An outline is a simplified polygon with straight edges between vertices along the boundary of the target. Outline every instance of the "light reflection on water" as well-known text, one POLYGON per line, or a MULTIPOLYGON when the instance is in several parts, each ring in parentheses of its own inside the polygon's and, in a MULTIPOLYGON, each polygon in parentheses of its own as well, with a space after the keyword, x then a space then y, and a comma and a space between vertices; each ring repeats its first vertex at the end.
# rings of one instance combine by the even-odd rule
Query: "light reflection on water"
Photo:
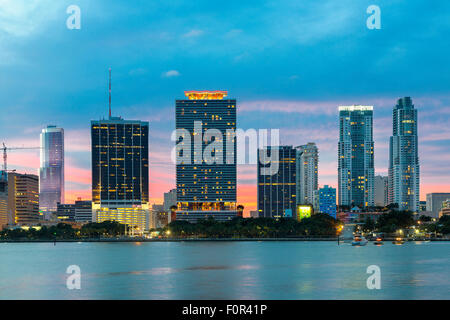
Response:
POLYGON ((364 247, 353 247, 347 244, 338 245, 333 242, 165 242, 151 243, 143 242, 138 244, 132 243, 59 243, 55 246, 51 243, 18 243, 0 244, 0 299, 224 299, 448 299, 450 290, 450 242, 432 243, 428 242, 406 243, 400 247, 386 242, 383 246, 376 246, 370 243, 364 247), (79 265, 82 273, 82 290, 67 290, 65 283, 67 278, 66 267, 73 264, 79 265), (366 288, 367 273, 366 268, 373 264, 380 266, 382 275, 382 290, 370 290, 366 288))

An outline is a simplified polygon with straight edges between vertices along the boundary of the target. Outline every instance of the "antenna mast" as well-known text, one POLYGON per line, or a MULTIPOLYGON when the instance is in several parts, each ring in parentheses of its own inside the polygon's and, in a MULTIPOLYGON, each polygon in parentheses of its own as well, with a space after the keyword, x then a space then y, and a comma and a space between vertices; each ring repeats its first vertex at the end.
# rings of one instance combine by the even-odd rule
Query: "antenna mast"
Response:
POLYGON ((111 68, 109 68, 109 118, 111 118, 111 68))

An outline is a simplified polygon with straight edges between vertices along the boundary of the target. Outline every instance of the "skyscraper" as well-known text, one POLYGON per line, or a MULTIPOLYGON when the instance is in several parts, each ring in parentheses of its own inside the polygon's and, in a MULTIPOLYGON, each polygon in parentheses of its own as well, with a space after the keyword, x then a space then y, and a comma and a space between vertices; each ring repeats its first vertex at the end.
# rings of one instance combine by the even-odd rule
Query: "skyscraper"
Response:
POLYGON ((192 222, 210 217, 220 220, 228 220, 236 215, 236 145, 235 141, 236 119, 236 99, 224 99, 227 95, 227 91, 185 91, 186 100, 176 100, 177 157, 176 172, 176 178, 177 220, 188 220, 192 222))
POLYGON ((291 146, 268 146, 258 152, 257 195, 259 217, 295 217, 296 213, 296 150, 291 146), (263 174, 261 169, 271 165, 266 163, 265 157, 269 157, 276 147, 279 153, 278 158, 279 163, 277 172, 273 174, 263 174))
POLYGON ((41 146, 40 157, 39 184, 39 188, 40 210, 43 212, 45 219, 49 219, 51 212, 56 212, 57 208, 57 203, 64 203, 64 129, 52 125, 50 125, 43 129, 40 135, 40 142, 41 146))
POLYGON ((315 143, 310 142, 306 145, 296 147, 297 152, 296 175, 296 194, 297 204, 313 204, 313 199, 314 191, 318 189, 318 149, 315 143))
POLYGON ((93 221, 98 222, 109 220, 114 220, 132 227, 134 232, 141 233, 148 227, 149 201, 148 138, 149 122, 125 120, 120 117, 109 117, 108 120, 91 121, 92 183, 92 209, 93 221))
POLYGON ((373 129, 373 106, 368 106, 355 105, 351 106, 339 106, 339 124, 340 129, 339 133, 338 154, 338 194, 340 206, 357 206, 361 208, 374 206, 374 152, 373 129))
POLYGON ((410 97, 405 97, 398 100, 396 105, 393 110, 393 135, 390 139, 389 183, 389 202, 398 204, 400 210, 408 210, 415 212, 419 212, 420 172, 418 153, 417 120, 417 109, 415 109, 410 97))

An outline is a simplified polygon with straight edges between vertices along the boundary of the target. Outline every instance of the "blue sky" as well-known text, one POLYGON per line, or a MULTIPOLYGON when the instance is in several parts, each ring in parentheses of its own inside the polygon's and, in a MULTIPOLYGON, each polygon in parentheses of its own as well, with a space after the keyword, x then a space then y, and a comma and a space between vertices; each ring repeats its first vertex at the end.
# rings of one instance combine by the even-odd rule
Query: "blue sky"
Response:
MULTIPOLYGON (((183 98, 183 90, 202 89, 222 89, 238 100, 238 128, 281 128, 281 143, 297 145, 315 141, 320 149, 319 183, 337 186, 337 105, 342 104, 374 104, 374 123, 376 172, 386 174, 392 108, 398 98, 410 95, 419 111, 420 158, 422 166, 422 199, 426 192, 450 190, 450 130, 448 124, 450 117, 450 2, 446 1, 344 1, 103 1, 0 0, 0 138, 10 146, 37 145, 40 129, 50 123, 64 127, 66 131, 66 189, 73 197, 78 194, 84 197, 90 193, 89 121, 107 115, 107 71, 110 66, 113 74, 112 113, 125 117, 150 121, 150 188, 154 202, 159 202, 163 191, 174 186, 174 168, 167 160, 171 149, 170 134, 174 126, 174 99, 183 98), (72 3, 81 8, 81 30, 70 30, 66 28, 67 8, 72 3), (367 7, 374 4, 381 8, 381 30, 370 30, 366 27, 367 7)), ((239 170, 241 199, 251 207, 256 200, 255 185, 256 172, 252 166, 242 166, 239 170)), ((35 172, 39 163, 36 151, 17 151, 10 154, 10 166, 23 171, 35 172)))

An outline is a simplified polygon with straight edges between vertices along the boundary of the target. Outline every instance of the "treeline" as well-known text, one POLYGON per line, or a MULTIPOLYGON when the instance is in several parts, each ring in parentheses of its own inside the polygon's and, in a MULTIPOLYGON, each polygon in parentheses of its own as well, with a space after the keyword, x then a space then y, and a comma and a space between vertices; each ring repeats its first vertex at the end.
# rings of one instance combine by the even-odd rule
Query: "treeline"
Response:
POLYGON ((371 218, 367 218, 362 226, 362 230, 365 232, 373 232, 394 233, 400 229, 407 229, 413 226, 417 227, 422 232, 434 232, 444 234, 450 234, 450 216, 442 216, 437 222, 433 222, 431 218, 425 216, 421 216, 418 221, 415 220, 413 214, 408 211, 400 211, 392 210, 392 211, 382 214, 375 223, 371 218))
POLYGON ((81 229, 74 229, 71 224, 61 223, 48 227, 43 225, 40 229, 30 228, 26 230, 20 228, 12 229, 7 229, 0 232, 0 239, 17 240, 64 240, 88 238, 103 237, 110 237, 122 235, 125 233, 125 225, 119 223, 114 221, 106 221, 99 223, 89 223, 82 226, 81 229))
POLYGON ((288 218, 275 219, 271 218, 235 218, 229 221, 223 222, 219 222, 213 219, 200 220, 196 224, 185 221, 174 221, 160 231, 167 235, 170 230, 170 236, 178 238, 188 237, 209 238, 265 238, 309 236, 336 236, 338 227, 340 223, 332 217, 327 214, 320 213, 304 219, 300 222, 294 219, 288 218))

